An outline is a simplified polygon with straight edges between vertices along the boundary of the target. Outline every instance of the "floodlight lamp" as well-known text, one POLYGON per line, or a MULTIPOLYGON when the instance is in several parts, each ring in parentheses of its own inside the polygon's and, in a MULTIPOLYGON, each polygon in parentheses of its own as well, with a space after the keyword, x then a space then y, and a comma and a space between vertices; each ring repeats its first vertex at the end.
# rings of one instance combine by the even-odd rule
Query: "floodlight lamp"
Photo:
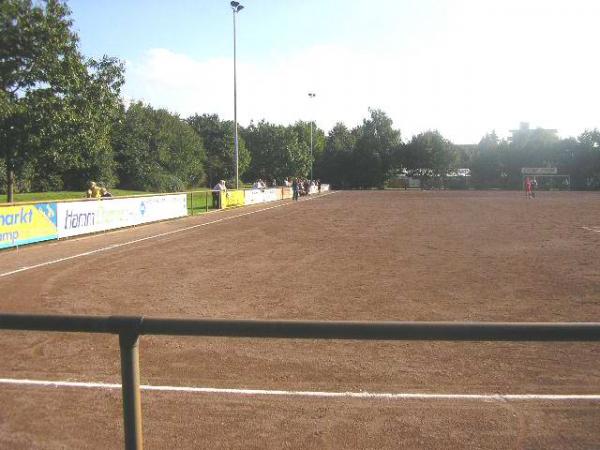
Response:
POLYGON ((238 12, 242 10, 243 8, 244 10, 244 6, 243 5, 239 5, 236 12, 238 12))
POLYGON ((230 4, 233 9, 235 9, 239 6, 239 2, 235 1, 231 1, 230 4))

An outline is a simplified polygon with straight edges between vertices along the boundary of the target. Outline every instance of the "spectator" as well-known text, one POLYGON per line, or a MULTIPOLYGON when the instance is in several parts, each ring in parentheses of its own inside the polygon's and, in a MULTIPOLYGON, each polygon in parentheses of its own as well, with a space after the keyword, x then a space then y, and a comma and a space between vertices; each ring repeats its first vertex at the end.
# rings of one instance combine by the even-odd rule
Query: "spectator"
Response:
POLYGON ((293 200, 298 201, 300 186, 299 180, 296 178, 295 177, 292 183, 293 196, 293 200))
POLYGON ((109 198, 113 197, 112 193, 109 192, 106 187, 102 187, 101 190, 101 197, 104 198, 109 198))
POLYGON ((99 186, 93 181, 89 181, 89 188, 86 193, 86 198, 101 198, 101 190, 99 186))
POLYGON ((221 197, 221 192, 226 193, 227 191, 226 184, 224 180, 220 180, 220 182, 215 185, 212 192, 213 198, 213 206, 216 208, 220 209, 223 207, 221 201, 222 195, 221 197))

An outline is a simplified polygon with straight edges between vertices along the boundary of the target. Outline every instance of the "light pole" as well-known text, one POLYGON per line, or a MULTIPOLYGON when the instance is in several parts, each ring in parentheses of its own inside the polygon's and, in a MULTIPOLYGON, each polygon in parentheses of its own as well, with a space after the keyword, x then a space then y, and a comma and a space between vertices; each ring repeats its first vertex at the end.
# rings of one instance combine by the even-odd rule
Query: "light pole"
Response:
POLYGON ((235 157, 235 167, 236 189, 239 189, 239 149, 238 134, 237 111, 237 75, 236 52, 236 14, 245 7, 236 1, 231 1, 230 6, 231 4, 233 15, 233 27, 234 49, 234 135, 235 157))
MULTIPOLYGON (((310 146, 311 154, 310 152, 311 159, 310 178, 312 182, 313 178, 313 120, 311 120, 310 123, 310 146)), ((317 95, 314 93, 308 93, 308 95, 310 99, 314 99, 317 95)))

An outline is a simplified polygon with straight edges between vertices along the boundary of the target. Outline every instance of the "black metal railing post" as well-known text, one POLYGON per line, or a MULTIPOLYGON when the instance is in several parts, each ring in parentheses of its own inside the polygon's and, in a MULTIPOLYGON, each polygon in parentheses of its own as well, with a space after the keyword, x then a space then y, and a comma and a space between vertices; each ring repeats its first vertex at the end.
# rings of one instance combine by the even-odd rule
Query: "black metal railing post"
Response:
POLYGON ((143 317, 119 316, 113 316, 109 318, 119 336, 119 341, 121 361, 121 369, 124 428, 124 449, 129 450, 143 450, 142 418, 140 383, 139 350, 139 339, 140 331, 143 321, 143 317))
POLYGON ((121 360, 122 393, 123 407, 124 429, 124 441, 126 450, 143 450, 142 422, 139 365, 139 337, 138 333, 123 332, 119 334, 119 340, 121 360))

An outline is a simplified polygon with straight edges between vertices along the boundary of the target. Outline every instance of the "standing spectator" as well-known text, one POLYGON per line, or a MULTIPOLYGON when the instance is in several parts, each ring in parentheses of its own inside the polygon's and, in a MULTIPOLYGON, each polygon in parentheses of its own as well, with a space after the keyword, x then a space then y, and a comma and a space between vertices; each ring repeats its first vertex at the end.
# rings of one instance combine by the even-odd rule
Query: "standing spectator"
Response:
POLYGON ((223 206, 221 202, 221 192, 226 193, 227 191, 226 184, 224 180, 220 180, 220 182, 215 185, 212 192, 213 198, 213 206, 218 209, 221 209, 223 206))
POLYGON ((294 178, 292 184, 293 196, 293 200, 298 201, 300 185, 299 184, 299 180, 296 178, 294 178))

